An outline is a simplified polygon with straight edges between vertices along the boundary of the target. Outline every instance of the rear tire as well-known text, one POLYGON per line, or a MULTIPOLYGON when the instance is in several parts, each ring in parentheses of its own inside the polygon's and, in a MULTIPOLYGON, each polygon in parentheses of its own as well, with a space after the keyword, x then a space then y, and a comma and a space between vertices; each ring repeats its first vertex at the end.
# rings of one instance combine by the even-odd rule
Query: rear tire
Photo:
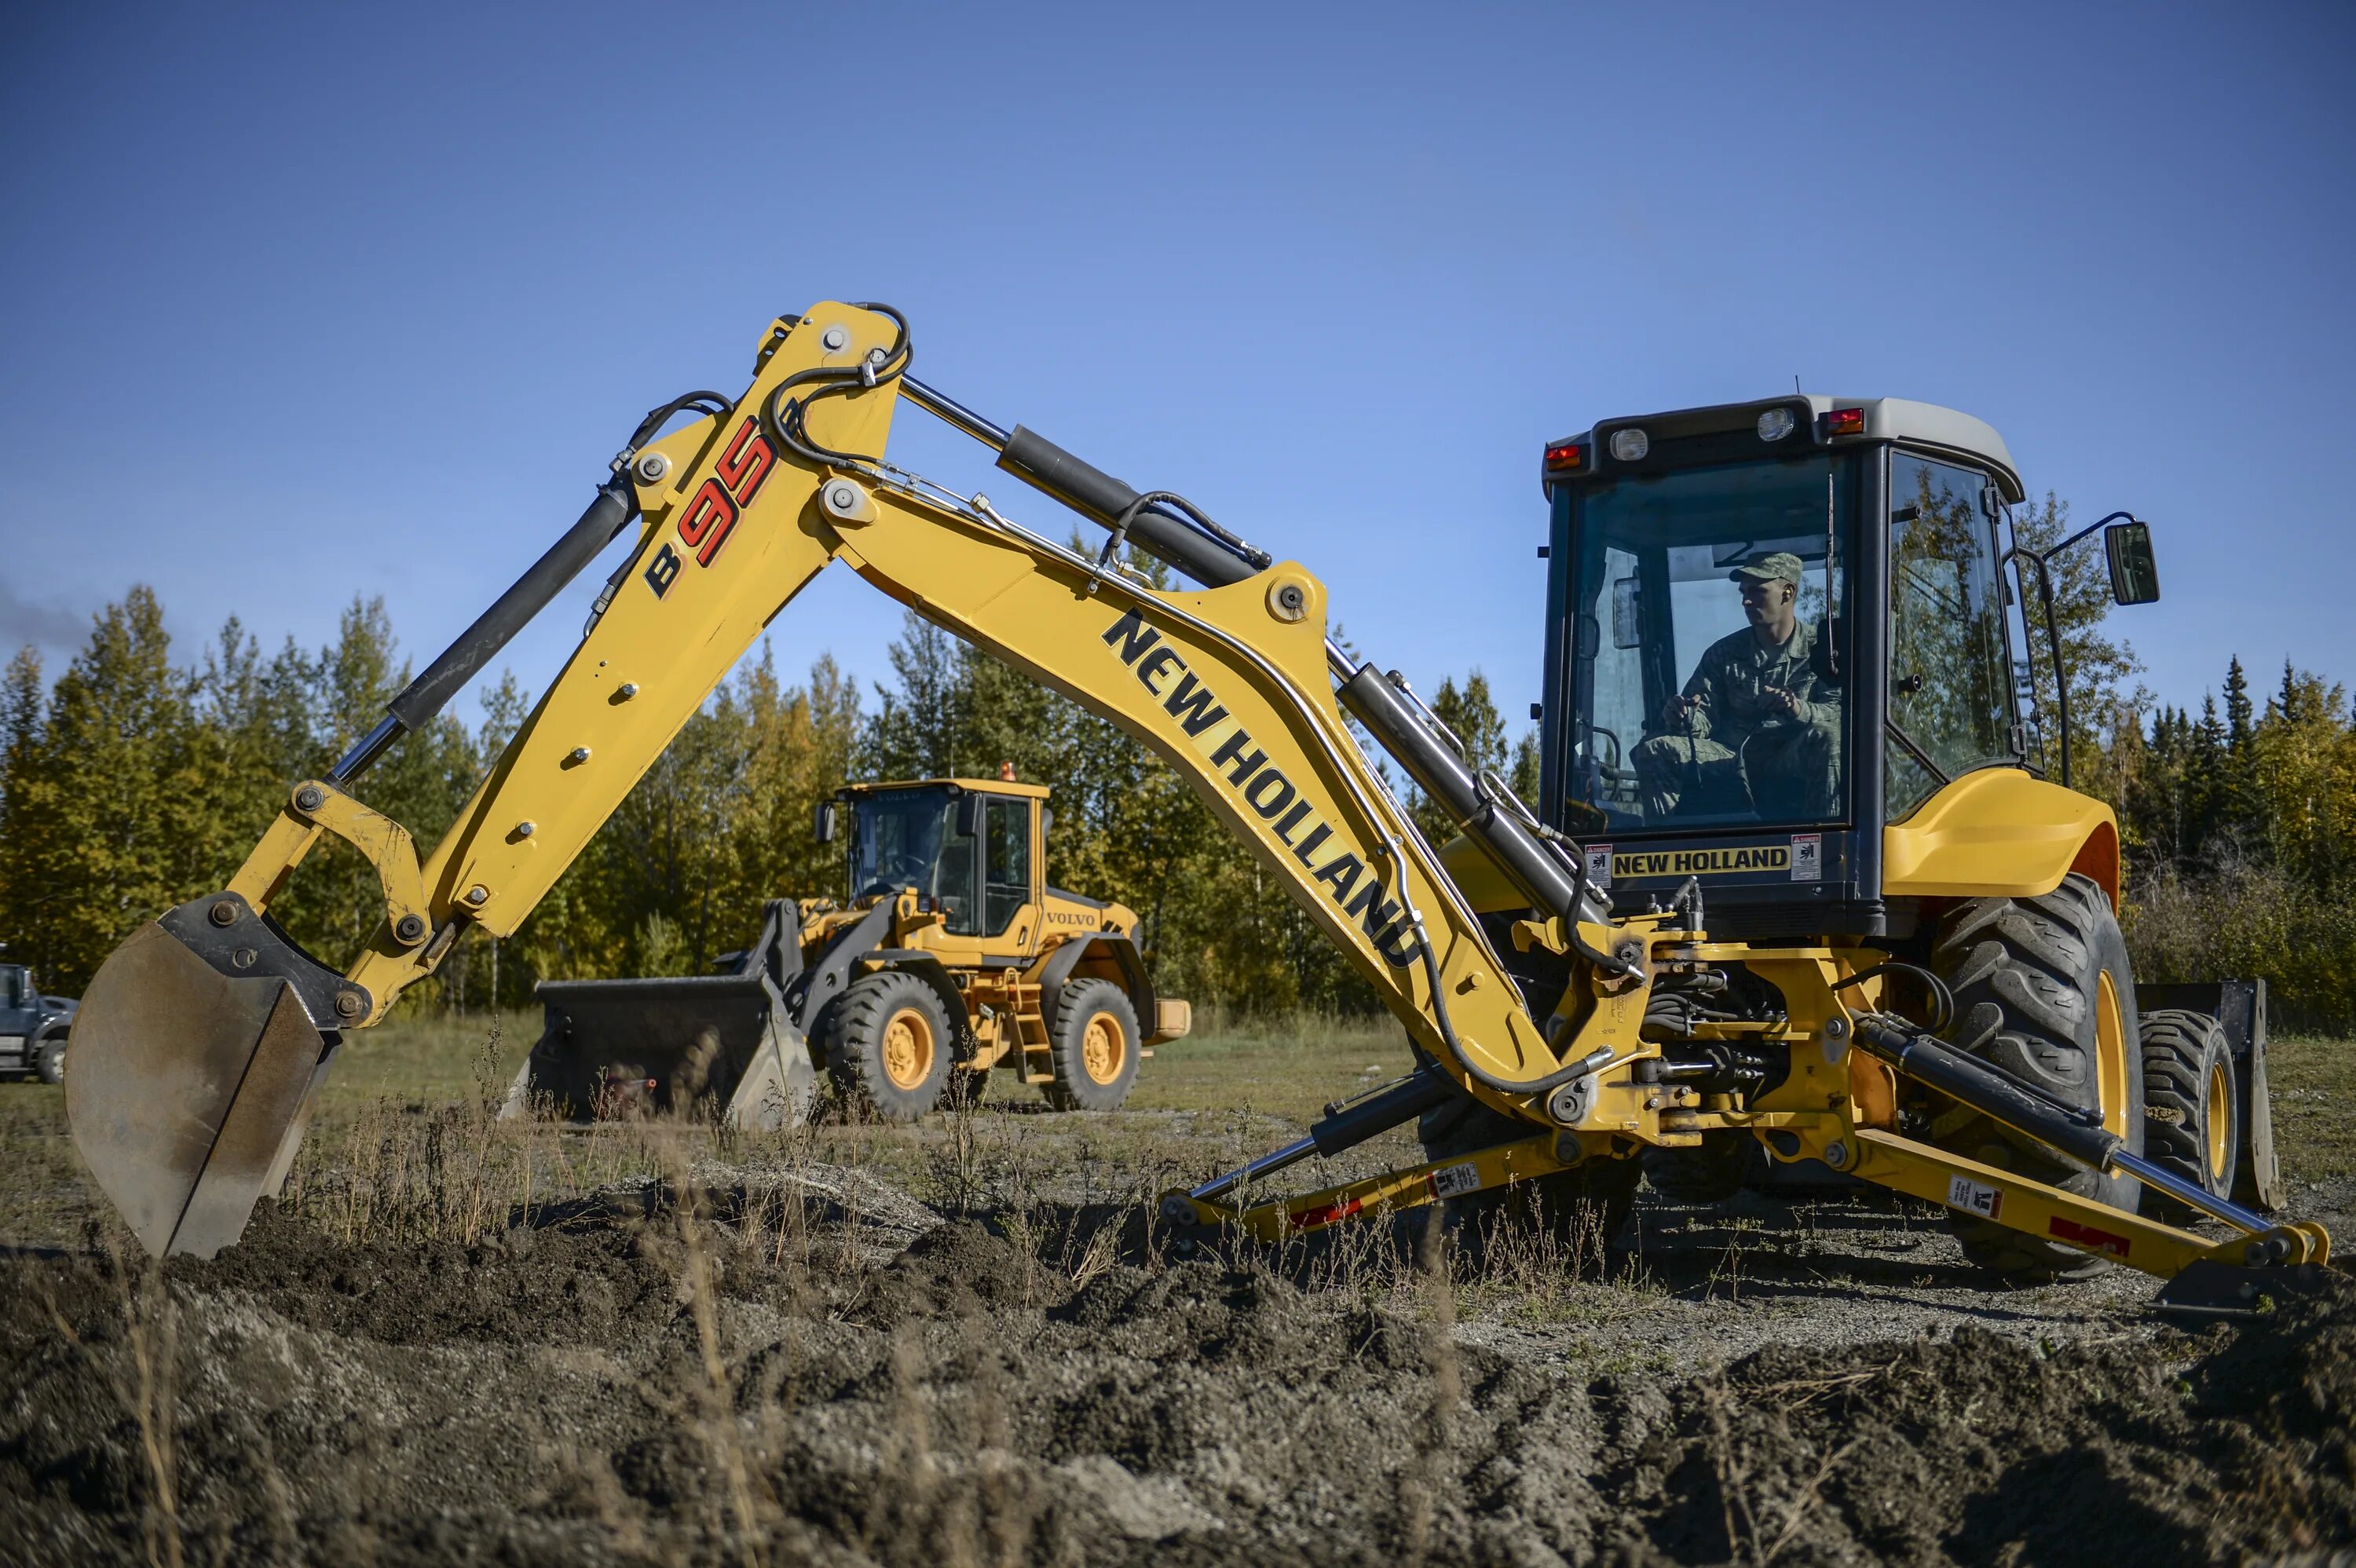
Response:
POLYGON ((830 1072, 849 1095, 887 1121, 913 1122, 936 1106, 951 1069, 953 1032, 940 999, 930 986, 914 975, 888 970, 869 975, 852 983, 827 1011, 828 1061, 830 1072))
MULTIPOLYGON (((1573 1169, 1444 1201, 1439 1206, 1442 1223, 1457 1233, 1460 1245, 1477 1253, 1493 1230, 1502 1227, 1546 1232, 1574 1257, 1590 1253, 1600 1259, 1630 1215, 1643 1171, 1637 1158, 1592 1160, 1573 1169)), ((1427 1163, 1457 1157, 1537 1135, 1545 1129, 1496 1111, 1465 1094, 1422 1114, 1417 1131, 1427 1163)))
MULTIPOLYGON (((2220 1199, 2230 1199, 2241 1152, 2241 1096, 2227 1035, 2218 1019, 2187 1009, 2158 1009, 2141 1019, 2141 1043, 2147 1110, 2146 1153, 2150 1159, 2220 1199)), ((2154 1190, 2145 1200, 2155 1217, 2179 1223, 2205 1217, 2188 1204, 2154 1190)))
POLYGON ((37 1047, 35 1061, 35 1072, 40 1082, 53 1085, 62 1083, 65 1076, 67 1042, 63 1040, 54 1039, 41 1042, 37 1047))
POLYGON ((1056 1110, 1111 1111, 1119 1108, 1130 1095, 1138 1070, 1142 1036, 1135 1010, 1123 988, 1099 977, 1072 981, 1061 991, 1050 1029, 1054 1081, 1044 1087, 1046 1098, 1056 1110))
MULTIPOLYGON (((2100 1109, 2132 1154, 2143 1152, 2145 1133, 2143 1063, 2131 966, 2109 899, 2093 880, 2073 872, 2052 893, 2031 899, 1979 899, 1960 904, 1943 919, 1934 943, 1933 965, 1953 989, 1957 1016, 1949 1038, 1961 1051, 1993 1063, 2077 1106, 2100 1109)), ((1974 1117, 1939 1139, 1941 1147, 2133 1213, 2142 1185, 2125 1172, 2106 1177, 2064 1164, 2038 1145, 1984 1117, 1974 1117)), ((1951 1214, 1951 1222, 1968 1260, 2020 1285, 2082 1277, 2100 1270, 2105 1260, 1986 1221, 1951 1214)))
POLYGON ((1674 1202, 1697 1206, 1719 1204, 1731 1199, 1742 1189, 1757 1141, 1749 1132, 1707 1132, 1698 1147, 1647 1148, 1639 1158, 1645 1180, 1655 1191, 1674 1202))

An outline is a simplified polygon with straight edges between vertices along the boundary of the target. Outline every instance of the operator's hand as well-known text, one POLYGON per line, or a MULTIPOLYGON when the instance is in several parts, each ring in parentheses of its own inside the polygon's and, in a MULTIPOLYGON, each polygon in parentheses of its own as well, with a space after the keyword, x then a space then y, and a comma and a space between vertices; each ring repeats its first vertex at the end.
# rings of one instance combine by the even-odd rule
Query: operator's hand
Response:
POLYGON ((1801 709, 1800 700, 1787 689, 1772 687, 1762 687, 1761 691, 1762 704, 1772 712, 1789 718, 1798 718, 1801 709))
POLYGON ((1665 721, 1671 723, 1683 723, 1694 710, 1705 705, 1701 697, 1679 696, 1670 699, 1665 706, 1664 716, 1665 721))

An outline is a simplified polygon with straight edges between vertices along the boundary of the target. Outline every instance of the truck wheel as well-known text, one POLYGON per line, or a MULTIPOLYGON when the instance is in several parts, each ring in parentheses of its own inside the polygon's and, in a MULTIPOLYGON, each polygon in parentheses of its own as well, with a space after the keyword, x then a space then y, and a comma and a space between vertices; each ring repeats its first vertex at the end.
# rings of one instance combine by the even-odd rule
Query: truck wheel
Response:
MULTIPOLYGON (((1958 1047, 2073 1104, 2101 1111, 2106 1127, 2124 1137, 2128 1152, 2142 1153, 2145 1135, 2143 1061, 2131 966, 2108 897, 2090 879, 2072 873, 2052 893, 2031 899, 1977 899, 1961 904, 1943 918, 1934 942, 1933 966, 1953 990, 1957 1017, 1948 1037, 1958 1047)), ((2104 1177, 2067 1165, 2031 1142, 1984 1117, 1973 1117, 1939 1140, 1941 1147, 2134 1213, 2141 1184, 2125 1172, 2104 1177)), ((2102 1258, 1976 1218, 1950 1215, 1967 1259, 2018 1284, 2084 1276, 2100 1269, 2102 1258)))
POLYGON ((915 1121, 936 1105, 951 1068, 952 1030, 937 996, 927 983, 909 974, 883 970, 854 981, 829 1009, 827 1054, 830 1072, 846 1091, 886 1121, 915 1121))
MULTIPOLYGON (((1600 1258, 1630 1214, 1644 1170, 1636 1158, 1591 1160, 1580 1167, 1514 1185, 1444 1200, 1440 1206, 1441 1221, 1459 1234, 1460 1244, 1476 1252, 1497 1227, 1543 1231, 1573 1255, 1600 1258)), ((1448 1159, 1532 1136, 1545 1129, 1504 1115, 1465 1094, 1422 1114, 1417 1131, 1427 1163, 1448 1159)))
POLYGON ((1068 983, 1060 993, 1051 1029, 1054 1082, 1045 1086, 1046 1098, 1057 1110, 1118 1110, 1131 1091, 1138 1069, 1142 1036, 1133 1007, 1123 989, 1108 981, 1091 977, 1068 983))
MULTIPOLYGON (((2158 1009, 2141 1019, 2141 1044, 2147 1108, 2146 1153, 2154 1162, 2194 1182, 2214 1197, 2229 1200, 2241 1153, 2240 1092, 2226 1033, 2218 1019, 2185 1009, 2158 1009)), ((2204 1217, 2189 1205, 2154 1190, 2145 1198, 2155 1216, 2176 1223, 2204 1217)))
POLYGON ((36 1053, 36 1072, 41 1082, 52 1084, 61 1083, 65 1076, 67 1042, 62 1040, 53 1039, 40 1043, 36 1053))

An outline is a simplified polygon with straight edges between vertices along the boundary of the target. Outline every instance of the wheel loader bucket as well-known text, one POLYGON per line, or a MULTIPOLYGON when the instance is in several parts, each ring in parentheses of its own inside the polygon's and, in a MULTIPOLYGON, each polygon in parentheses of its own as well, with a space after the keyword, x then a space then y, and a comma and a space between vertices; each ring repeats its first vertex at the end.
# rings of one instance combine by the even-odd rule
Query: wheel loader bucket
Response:
POLYGON ((808 1114, 818 1086, 806 1040, 788 1017, 781 996, 755 965, 752 974, 686 977, 543 982, 536 989, 544 1009, 544 1030, 516 1077, 503 1115, 516 1117, 542 1105, 578 1122, 637 1115, 684 1114, 717 1102, 725 1119, 739 1126, 771 1131, 808 1114))
POLYGON ((239 900, 220 894, 180 908, 141 928, 108 959, 88 987, 70 1032, 67 1104, 74 1143, 100 1187, 148 1251, 209 1256, 239 1237, 257 1200, 277 1189, 299 1137, 310 1093, 324 1071, 335 1040, 315 1025, 304 991, 332 1007, 337 978, 305 958, 239 900))

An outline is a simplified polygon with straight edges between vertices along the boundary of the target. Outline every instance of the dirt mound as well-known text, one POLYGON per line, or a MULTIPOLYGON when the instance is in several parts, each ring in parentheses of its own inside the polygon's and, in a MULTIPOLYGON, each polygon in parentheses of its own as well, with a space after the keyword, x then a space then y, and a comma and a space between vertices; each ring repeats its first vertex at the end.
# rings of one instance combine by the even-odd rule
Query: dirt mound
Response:
POLYGON ((177 1262, 158 1279, 91 1252, 0 1257, 0 1561, 145 1562, 177 1531, 190 1562, 974 1563, 1475 1561, 1515 1563, 2229 1562, 2356 1542, 2356 1295, 2344 1286, 2198 1336, 2140 1329, 2054 1345, 1980 1328, 1836 1349, 1777 1345, 1719 1368, 1595 1371, 1541 1333, 1492 1345, 1454 1323, 1462 1288, 1404 1270, 1381 1286, 1309 1286, 1268 1265, 1058 1250, 1001 1217, 893 1218, 895 1251, 862 1244, 844 1212, 770 1230, 740 1191, 689 1212, 648 1189, 476 1243, 354 1242, 273 1215, 213 1263, 177 1262))

